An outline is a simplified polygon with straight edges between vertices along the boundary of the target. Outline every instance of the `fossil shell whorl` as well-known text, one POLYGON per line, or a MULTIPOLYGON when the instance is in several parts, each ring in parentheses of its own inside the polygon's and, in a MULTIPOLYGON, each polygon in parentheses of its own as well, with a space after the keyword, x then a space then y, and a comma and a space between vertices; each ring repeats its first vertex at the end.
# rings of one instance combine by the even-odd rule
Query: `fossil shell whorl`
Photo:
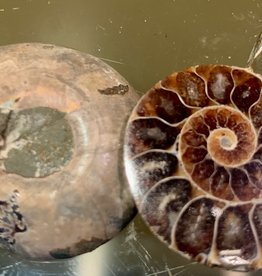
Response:
POLYGON ((158 83, 142 97, 133 111, 127 123, 124 155, 126 171, 131 190, 135 198, 139 211, 154 233, 172 248, 189 257, 212 266, 219 266, 235 270, 249 270, 262 268, 262 257, 261 252, 262 236, 262 115, 261 76, 243 68, 218 65, 202 65, 189 68, 182 72, 174 73, 158 83))
POLYGON ((0 246, 22 254, 26 257, 37 259, 67 258, 90 251, 116 235, 134 215, 134 204, 125 180, 121 157, 123 132, 130 110, 137 100, 135 92, 121 76, 109 66, 93 56, 73 50, 51 45, 35 44, 19 44, 0 47, 0 161, 0 246))

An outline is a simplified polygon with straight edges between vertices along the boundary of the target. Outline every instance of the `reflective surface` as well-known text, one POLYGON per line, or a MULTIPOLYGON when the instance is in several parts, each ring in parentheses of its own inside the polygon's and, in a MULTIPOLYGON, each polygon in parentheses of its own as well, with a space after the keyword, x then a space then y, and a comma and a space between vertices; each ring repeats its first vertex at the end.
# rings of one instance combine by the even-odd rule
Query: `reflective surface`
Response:
MULTIPOLYGON (((140 93, 144 92, 160 79, 174 71, 181 70, 192 65, 207 63, 218 63, 241 66, 245 66, 256 36, 262 29, 262 5, 261 0, 250 1, 238 0, 223 0, 219 1, 211 0, 167 0, 163 1, 153 0, 93 0, 0 0, 0 45, 22 42, 37 42, 51 43, 74 48, 97 56, 101 58, 121 73, 140 93)), ((28 262, 16 256, 10 256, 6 253, 1 254, 1 275, 61 275, 126 276, 130 275, 145 276, 158 275, 162 276, 179 275, 187 276, 212 275, 235 276, 239 274, 209 268, 191 263, 167 249, 150 233, 138 216, 118 237, 93 252, 68 261, 49 263, 28 262)), ((245 275, 260 275, 258 272, 245 275)))

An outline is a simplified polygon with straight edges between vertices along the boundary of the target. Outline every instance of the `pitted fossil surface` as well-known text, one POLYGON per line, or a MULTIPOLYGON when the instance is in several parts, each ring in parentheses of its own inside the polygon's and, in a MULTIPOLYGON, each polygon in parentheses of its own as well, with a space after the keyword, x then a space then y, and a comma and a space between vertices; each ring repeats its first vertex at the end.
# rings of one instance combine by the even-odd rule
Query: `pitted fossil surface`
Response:
POLYGON ((134 214, 134 202, 130 194, 123 169, 122 155, 123 131, 130 112, 137 100, 136 94, 130 85, 117 72, 97 58, 77 51, 51 45, 37 44, 19 44, 0 47, 0 180, 2 184, 0 188, 0 246, 33 259, 46 260, 72 257, 92 250, 113 237, 130 221, 134 214), (99 91, 112 91, 111 87, 119 88, 120 93, 102 93, 99 91))

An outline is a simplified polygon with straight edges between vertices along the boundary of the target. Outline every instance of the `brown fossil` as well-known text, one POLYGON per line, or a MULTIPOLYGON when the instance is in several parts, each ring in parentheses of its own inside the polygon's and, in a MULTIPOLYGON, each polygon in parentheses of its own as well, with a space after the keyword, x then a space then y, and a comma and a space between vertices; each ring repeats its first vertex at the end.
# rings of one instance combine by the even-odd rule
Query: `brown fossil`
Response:
POLYGON ((171 248, 190 258, 212 266, 219 266, 229 269, 246 271, 262 268, 261 248, 262 242, 262 99, 261 91, 262 85, 262 77, 249 69, 231 66, 213 65, 193 66, 182 72, 174 73, 158 83, 144 95, 133 110, 127 125, 124 154, 126 171, 131 189, 140 212, 152 231, 171 248))
POLYGON ((92 250, 118 233, 132 217, 134 213, 134 204, 126 184, 121 157, 123 130, 130 110, 137 100, 135 92, 123 78, 109 66, 93 56, 73 50, 51 45, 35 44, 19 44, 0 47, 0 163, 0 209, 1 213, 0 226, 0 246, 14 251, 30 258, 47 260, 54 258, 68 258, 92 250), (105 95, 99 91, 108 91, 114 87, 125 88, 125 93, 115 93, 105 95))

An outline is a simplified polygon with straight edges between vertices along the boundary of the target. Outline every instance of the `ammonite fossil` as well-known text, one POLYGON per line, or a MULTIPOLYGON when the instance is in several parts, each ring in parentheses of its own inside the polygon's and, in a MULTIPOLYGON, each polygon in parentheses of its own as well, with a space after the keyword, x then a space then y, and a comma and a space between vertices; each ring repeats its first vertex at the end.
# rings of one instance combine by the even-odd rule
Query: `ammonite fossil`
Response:
POLYGON ((26 257, 45 260, 71 257, 92 250, 117 234, 134 215, 134 204, 122 171, 121 144, 125 123, 131 108, 137 100, 135 92, 123 78, 110 67, 97 58, 77 51, 51 45, 33 44, 6 45, 0 48, 0 200, 0 246, 21 254, 26 257))
POLYGON ((251 69, 219 65, 201 65, 191 67, 184 71, 173 73, 158 83, 143 96, 134 109, 127 124, 124 155, 126 170, 132 193, 142 216, 154 233, 172 249, 179 251, 183 255, 209 265, 222 267, 235 270, 249 270, 262 268, 261 248, 262 244, 262 81, 261 75, 254 73, 251 69))

